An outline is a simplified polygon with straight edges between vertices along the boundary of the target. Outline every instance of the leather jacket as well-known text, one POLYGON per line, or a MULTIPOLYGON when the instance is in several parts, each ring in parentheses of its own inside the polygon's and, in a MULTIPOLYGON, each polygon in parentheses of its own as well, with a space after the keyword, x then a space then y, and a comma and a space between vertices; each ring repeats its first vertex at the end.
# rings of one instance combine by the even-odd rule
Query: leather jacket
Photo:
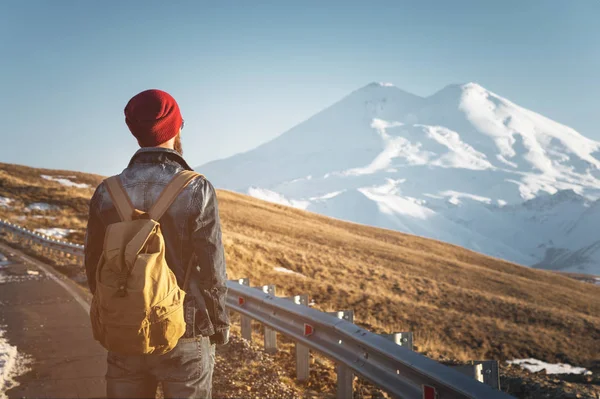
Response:
MULTIPOLYGON (((165 242, 167 263, 174 273, 180 286, 183 287, 186 268, 192 266, 186 298, 186 314, 190 305, 194 307, 194 335, 210 336, 213 343, 222 344, 228 342, 229 326, 229 317, 225 304, 226 292, 226 267, 216 193, 210 182, 205 177, 198 177, 193 180, 180 194, 159 221, 165 242)), ((163 189, 175 174, 184 169, 192 170, 180 154, 173 150, 153 147, 139 149, 132 158, 128 166, 120 175, 122 184, 136 209, 147 212, 154 203, 163 189)), ((95 272, 103 247, 104 237, 107 225, 121 221, 103 181, 97 188, 90 202, 89 217, 85 242, 85 264, 89 287, 93 294, 95 290, 95 272)))

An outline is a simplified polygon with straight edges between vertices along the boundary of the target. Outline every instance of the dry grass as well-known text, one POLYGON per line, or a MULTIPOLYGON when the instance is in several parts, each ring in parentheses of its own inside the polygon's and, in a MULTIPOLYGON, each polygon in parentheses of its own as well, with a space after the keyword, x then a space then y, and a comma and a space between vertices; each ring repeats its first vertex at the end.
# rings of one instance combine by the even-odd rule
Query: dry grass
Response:
MULTIPOLYGON (((577 365, 600 357, 600 287, 578 281, 556 273, 528 268, 485 256, 448 244, 391 231, 344 222, 265 202, 227 191, 218 191, 229 274, 230 278, 250 277, 252 285, 276 284, 281 295, 308 293, 321 310, 354 309, 356 322, 376 332, 414 331, 416 348, 434 358, 471 359, 493 358, 498 359, 534 357, 548 361, 568 361, 577 365), (278 265, 304 276, 281 273, 274 270, 278 265)), ((0 196, 18 198, 20 203, 47 202, 61 207, 60 219, 45 222, 29 218, 21 223, 31 228, 42 222, 57 227, 83 229, 91 190, 67 188, 56 183, 39 178, 40 174, 77 176, 76 181, 96 185, 102 177, 74 172, 52 171, 0 164, 0 196)), ((15 211, 0 207, 1 218, 15 211)), ((83 232, 69 239, 81 242, 83 232)))
POLYGON ((95 188, 102 180, 101 176, 77 172, 58 170, 40 169, 0 163, 0 196, 9 198, 13 200, 10 208, 0 206, 0 218, 17 224, 24 225, 31 229, 56 227, 77 230, 68 237, 71 241, 82 242, 84 236, 87 219, 89 200, 95 188), (90 188, 82 188, 68 187, 54 181, 43 179, 40 175, 46 175, 56 177, 75 176, 69 180, 79 183, 89 184, 90 188), (52 211, 26 211, 25 207, 38 202, 46 203, 59 209, 52 211))
POLYGON ((260 201, 230 192, 219 192, 229 272, 232 277, 249 277, 254 284, 275 283, 288 294, 310 293, 320 309, 329 310, 351 308, 355 310, 355 319, 376 332, 415 331, 417 348, 434 357, 469 358, 494 358, 535 357, 553 361, 564 354, 575 363, 600 356, 600 288, 550 272, 531 269, 481 255, 455 246, 391 231, 352 224, 289 208, 260 201), (282 266, 307 276, 302 277, 274 272, 274 266, 282 266))

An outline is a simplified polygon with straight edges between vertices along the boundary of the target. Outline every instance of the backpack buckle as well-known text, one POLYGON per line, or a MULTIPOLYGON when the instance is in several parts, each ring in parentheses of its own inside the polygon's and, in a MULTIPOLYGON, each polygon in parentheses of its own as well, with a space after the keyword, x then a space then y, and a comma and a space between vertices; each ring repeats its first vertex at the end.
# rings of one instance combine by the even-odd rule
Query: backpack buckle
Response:
POLYGON ((121 285, 118 289, 117 294, 117 296, 121 297, 125 297, 127 294, 126 286, 125 285, 121 285))

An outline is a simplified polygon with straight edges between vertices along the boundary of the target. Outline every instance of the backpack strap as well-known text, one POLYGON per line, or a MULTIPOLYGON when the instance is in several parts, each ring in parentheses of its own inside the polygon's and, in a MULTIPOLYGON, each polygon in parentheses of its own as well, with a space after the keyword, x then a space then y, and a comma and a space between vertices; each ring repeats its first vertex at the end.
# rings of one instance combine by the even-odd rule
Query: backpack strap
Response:
POLYGON ((109 194, 112 199, 116 209, 122 221, 130 221, 132 220, 135 209, 129 197, 126 193, 122 185, 119 175, 115 175, 105 180, 106 186, 109 194))
MULTIPOLYGON (((159 196, 159 197, 148 213, 153 220, 158 221, 185 187, 195 178, 203 175, 196 172, 187 170, 184 170, 175 175, 175 176, 163 190, 159 196)), ((191 271, 195 258, 193 253, 187 266, 182 289, 186 292, 188 288, 191 271)))
POLYGON ((158 221, 168 209, 173 202, 181 192, 193 179, 202 175, 192 171, 184 170, 175 175, 175 176, 162 191, 157 200, 151 208, 148 213, 153 220, 158 221))

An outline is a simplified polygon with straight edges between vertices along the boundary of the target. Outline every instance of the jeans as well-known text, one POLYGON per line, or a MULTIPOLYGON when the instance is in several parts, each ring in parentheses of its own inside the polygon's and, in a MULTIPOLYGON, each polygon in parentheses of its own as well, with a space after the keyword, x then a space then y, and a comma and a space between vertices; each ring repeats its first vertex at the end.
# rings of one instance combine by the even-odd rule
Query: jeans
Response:
POLYGON ((196 337, 198 338, 180 339, 174 349, 164 355, 120 355, 109 351, 107 358, 108 367, 106 377, 108 398, 155 398, 158 383, 161 383, 165 398, 211 398, 212 390, 212 378, 215 360, 215 345, 210 343, 209 337, 196 337))

